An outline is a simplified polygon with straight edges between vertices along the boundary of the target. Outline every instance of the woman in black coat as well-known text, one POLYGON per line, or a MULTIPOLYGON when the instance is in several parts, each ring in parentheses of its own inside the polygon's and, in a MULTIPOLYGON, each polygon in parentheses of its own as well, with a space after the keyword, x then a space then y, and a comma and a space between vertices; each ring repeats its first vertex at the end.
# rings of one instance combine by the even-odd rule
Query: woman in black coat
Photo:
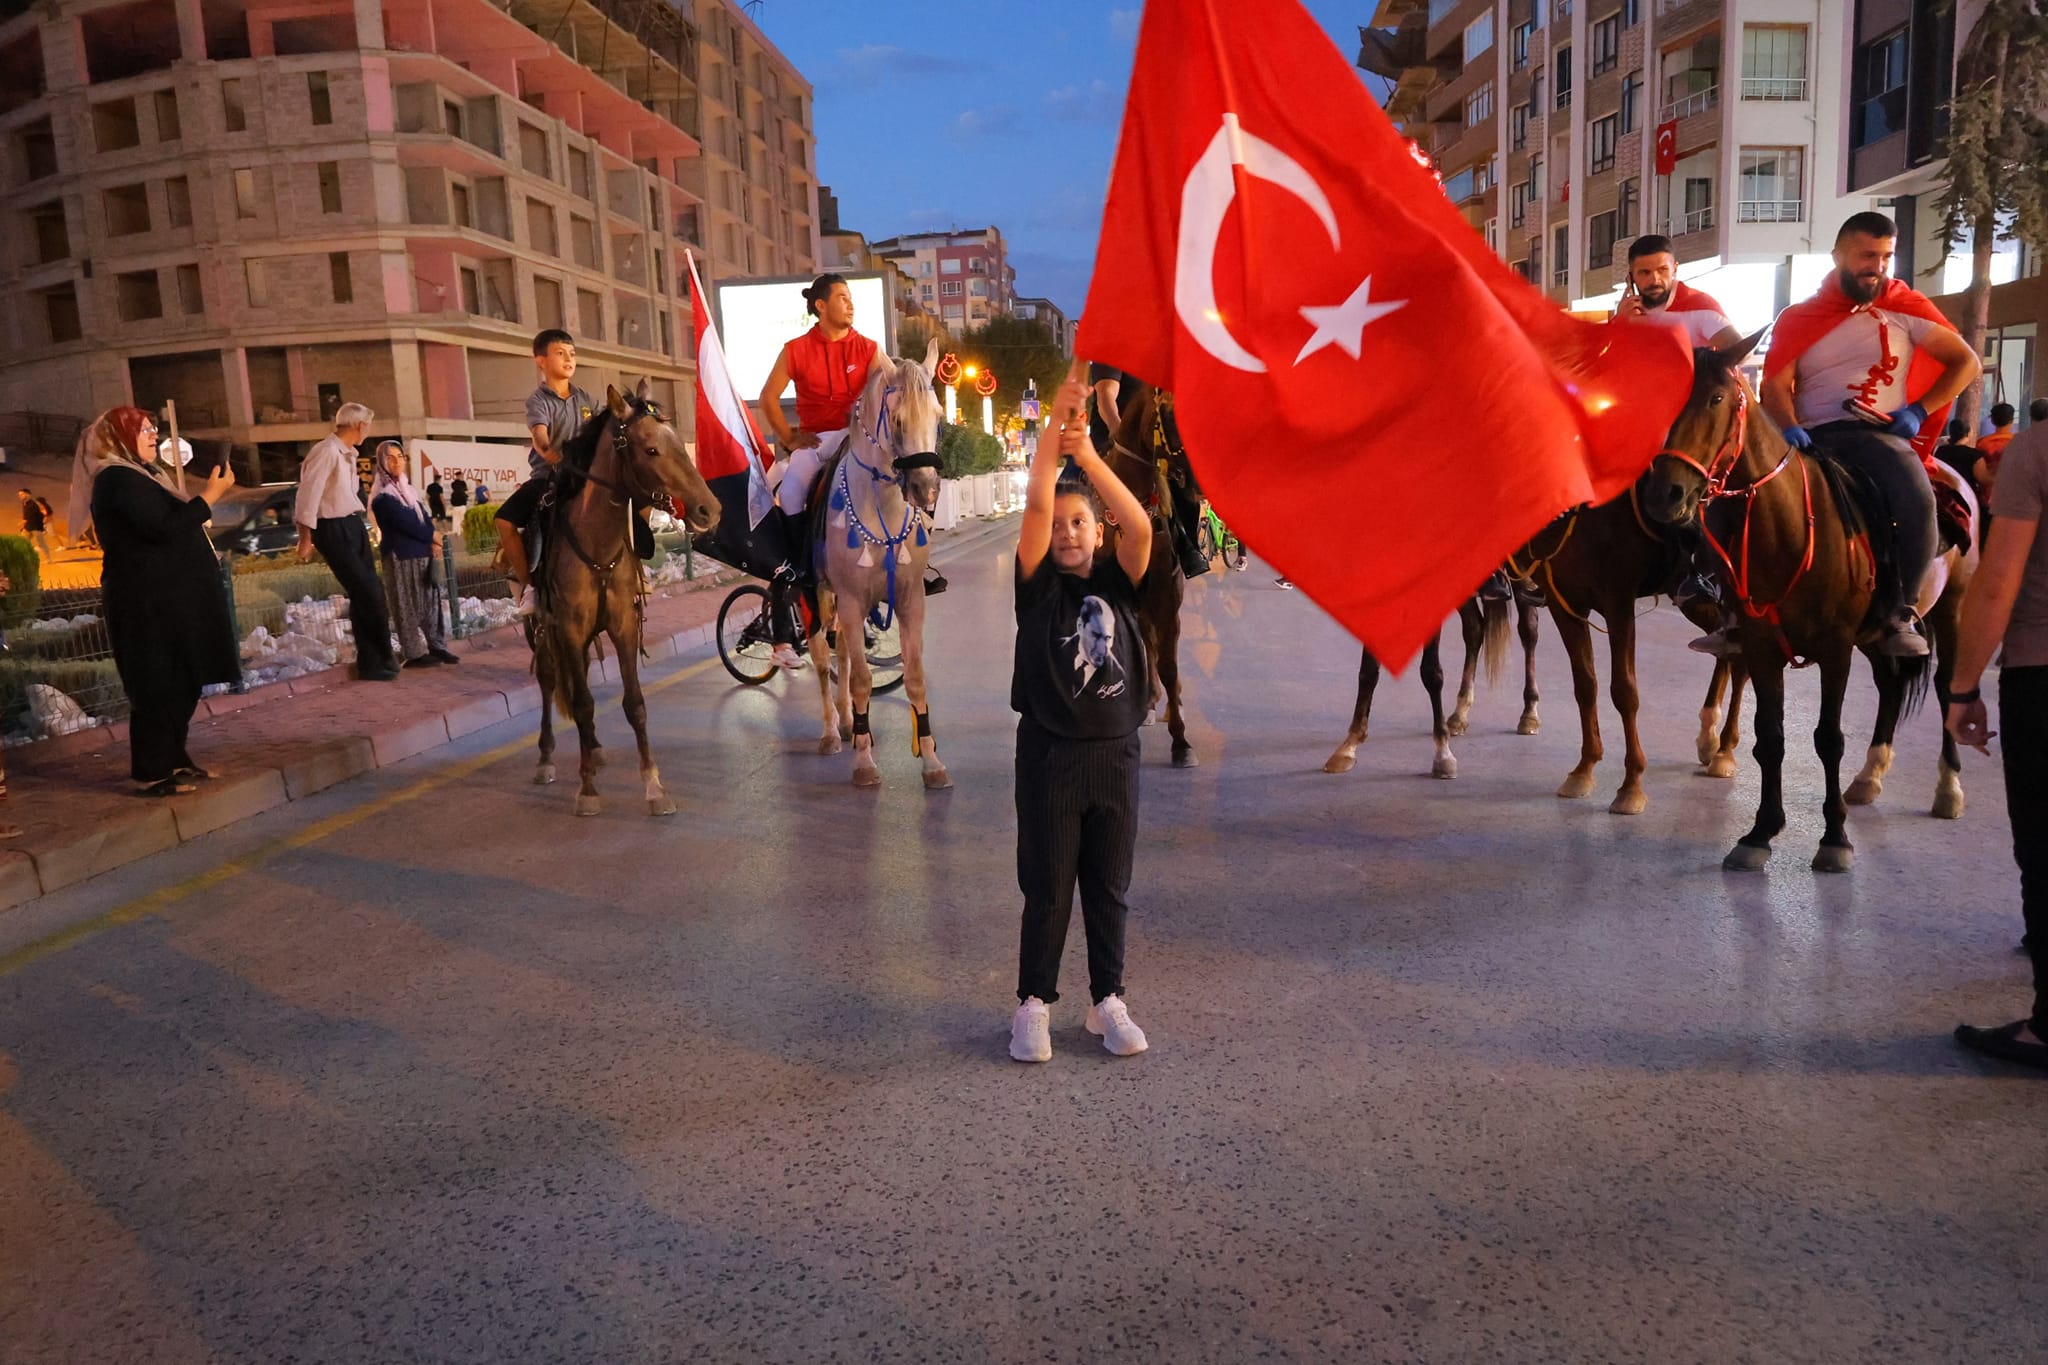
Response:
POLYGON ((152 416, 138 408, 110 409, 81 436, 74 468, 71 524, 95 526, 103 551, 102 588, 105 617, 119 675, 130 703, 131 772, 140 795, 165 796, 192 791, 196 780, 213 776, 194 762, 186 748, 188 728, 205 686, 239 679, 238 648, 217 558, 204 530, 213 503, 234 485, 232 472, 216 469, 194 497, 179 494, 156 459, 157 435, 152 416))

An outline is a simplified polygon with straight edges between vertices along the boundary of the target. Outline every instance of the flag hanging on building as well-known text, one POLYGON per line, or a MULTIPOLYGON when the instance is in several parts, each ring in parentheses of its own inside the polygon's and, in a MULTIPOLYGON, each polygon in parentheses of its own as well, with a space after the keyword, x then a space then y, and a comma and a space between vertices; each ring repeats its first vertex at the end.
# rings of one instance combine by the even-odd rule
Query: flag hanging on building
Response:
POLYGON ((1148 0, 1079 345, 1086 354, 1175 393, 1180 428, 1203 486, 1233 529, 1389 663, 1400 667, 1499 563, 1564 508, 1617 495, 1648 465, 1691 387, 1692 357, 1669 328, 1613 329, 1572 319, 1501 262, 1443 193, 1314 19, 1293 0, 1148 0))
POLYGON ((694 321, 697 374, 695 417, 697 466, 723 507, 744 498, 750 529, 757 528, 774 504, 764 473, 768 465, 767 444, 733 382, 692 253, 686 251, 694 321))

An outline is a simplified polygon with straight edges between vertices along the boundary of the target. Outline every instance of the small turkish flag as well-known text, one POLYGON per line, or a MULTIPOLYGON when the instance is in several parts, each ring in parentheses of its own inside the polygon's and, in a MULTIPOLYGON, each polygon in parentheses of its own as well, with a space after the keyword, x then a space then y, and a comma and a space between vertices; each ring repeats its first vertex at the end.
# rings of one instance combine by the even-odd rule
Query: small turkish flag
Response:
POLYGON ((723 510, 718 527, 698 542, 702 552, 755 573, 771 572, 786 554, 776 522, 765 533, 759 528, 774 501, 766 483, 767 447, 749 409, 734 385, 692 253, 686 251, 694 325, 697 372, 695 419, 697 466, 723 510), (733 514, 743 504, 749 512, 745 520, 733 514))
POLYGON ((1670 120, 1658 125, 1655 134, 1655 170, 1658 175, 1669 176, 1675 171, 1677 160, 1677 120, 1670 120))
POLYGON ((1152 0, 1147 4, 1081 337, 1086 354, 1176 393, 1178 424, 1202 485, 1233 529, 1391 665, 1401 667, 1495 567, 1566 507, 1619 495, 1653 458, 1691 387, 1692 359, 1674 328, 1610 328, 1572 319, 1501 262, 1447 199, 1315 21, 1293 0, 1152 0))

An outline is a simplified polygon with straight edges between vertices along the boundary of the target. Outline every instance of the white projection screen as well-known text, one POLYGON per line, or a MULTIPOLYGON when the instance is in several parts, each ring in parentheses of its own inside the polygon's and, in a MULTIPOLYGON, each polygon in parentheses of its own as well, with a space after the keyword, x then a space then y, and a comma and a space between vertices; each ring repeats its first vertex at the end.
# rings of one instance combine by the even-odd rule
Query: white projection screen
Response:
MULTIPOLYGON (((802 296, 811 279, 803 278, 724 280, 710 285, 716 318, 733 380, 741 397, 750 403, 757 398, 784 344, 808 330, 812 323, 802 296)), ((855 305, 854 329, 879 342, 888 353, 894 354, 894 320, 881 274, 842 272, 848 281, 855 305)), ((793 395, 793 385, 782 395, 786 399, 793 395)))

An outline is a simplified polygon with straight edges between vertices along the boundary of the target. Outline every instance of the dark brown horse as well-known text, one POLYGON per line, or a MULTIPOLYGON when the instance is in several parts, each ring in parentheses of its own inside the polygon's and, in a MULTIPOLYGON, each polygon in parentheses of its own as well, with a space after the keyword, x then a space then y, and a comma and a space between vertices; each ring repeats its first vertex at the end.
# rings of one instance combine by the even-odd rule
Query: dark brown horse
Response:
MULTIPOLYGON (((1419 675, 1431 702, 1434 752, 1431 775, 1441 779, 1455 778, 1458 764, 1449 746, 1450 738, 1467 733, 1479 661, 1484 658, 1489 687, 1496 681, 1505 661, 1509 632, 1509 601, 1474 597, 1459 607, 1459 618, 1465 649, 1464 667, 1456 708, 1447 716, 1443 704, 1444 672, 1441 661, 1441 631, 1426 644, 1420 658, 1419 675)), ((1369 649, 1362 651, 1354 712, 1349 729, 1322 769, 1330 774, 1352 771, 1358 749, 1368 736, 1371 706, 1383 667, 1369 649)), ((1532 598, 1521 599, 1521 634, 1527 665, 1524 712, 1517 733, 1534 735, 1538 728, 1533 672, 1537 622, 1532 598)))
POLYGON ((592 647, 600 633, 611 641, 623 690, 622 706, 636 737, 644 796, 650 816, 676 813, 650 753, 644 697, 638 677, 644 613, 644 584, 631 536, 634 501, 660 506, 700 533, 715 526, 721 509, 665 415, 650 401, 645 382, 632 400, 610 387, 605 408, 566 446, 562 473, 544 515, 548 538, 536 576, 542 606, 527 630, 543 699, 536 784, 555 782, 553 712, 558 705, 576 724, 581 748, 580 787, 573 808, 579 817, 599 814, 600 800, 594 779, 600 764, 593 695, 588 676, 592 647))
MULTIPOLYGON (((1754 335, 1723 350, 1697 350, 1694 386, 1666 445, 1639 486, 1646 515, 1667 526, 1698 516, 1718 550, 1716 557, 1739 618, 1738 635, 1756 694, 1755 755, 1762 774, 1760 800, 1753 826, 1724 858, 1724 868, 1753 871, 1767 864, 1773 839, 1783 830, 1784 670, 1789 661, 1817 663, 1821 677, 1821 708, 1813 740, 1825 772, 1824 833, 1812 864, 1815 871, 1846 872, 1854 861, 1840 776, 1843 751, 1842 708, 1855 648, 1875 636, 1875 623, 1869 621, 1877 572, 1867 538, 1858 534, 1859 517, 1820 458, 1789 447, 1734 368, 1758 340, 1754 335)), ((1910 705, 1926 661, 1897 661, 1910 705)))
POLYGON ((1146 384, 1134 384, 1119 395, 1119 422, 1106 460, 1115 474, 1147 509, 1153 528, 1150 558, 1143 583, 1139 586, 1139 616, 1146 649, 1156 677, 1154 705, 1163 698, 1174 767, 1198 767, 1199 761, 1188 740, 1182 709, 1178 657, 1185 578, 1174 550, 1169 480, 1192 480, 1192 474, 1172 416, 1171 397, 1146 384))

